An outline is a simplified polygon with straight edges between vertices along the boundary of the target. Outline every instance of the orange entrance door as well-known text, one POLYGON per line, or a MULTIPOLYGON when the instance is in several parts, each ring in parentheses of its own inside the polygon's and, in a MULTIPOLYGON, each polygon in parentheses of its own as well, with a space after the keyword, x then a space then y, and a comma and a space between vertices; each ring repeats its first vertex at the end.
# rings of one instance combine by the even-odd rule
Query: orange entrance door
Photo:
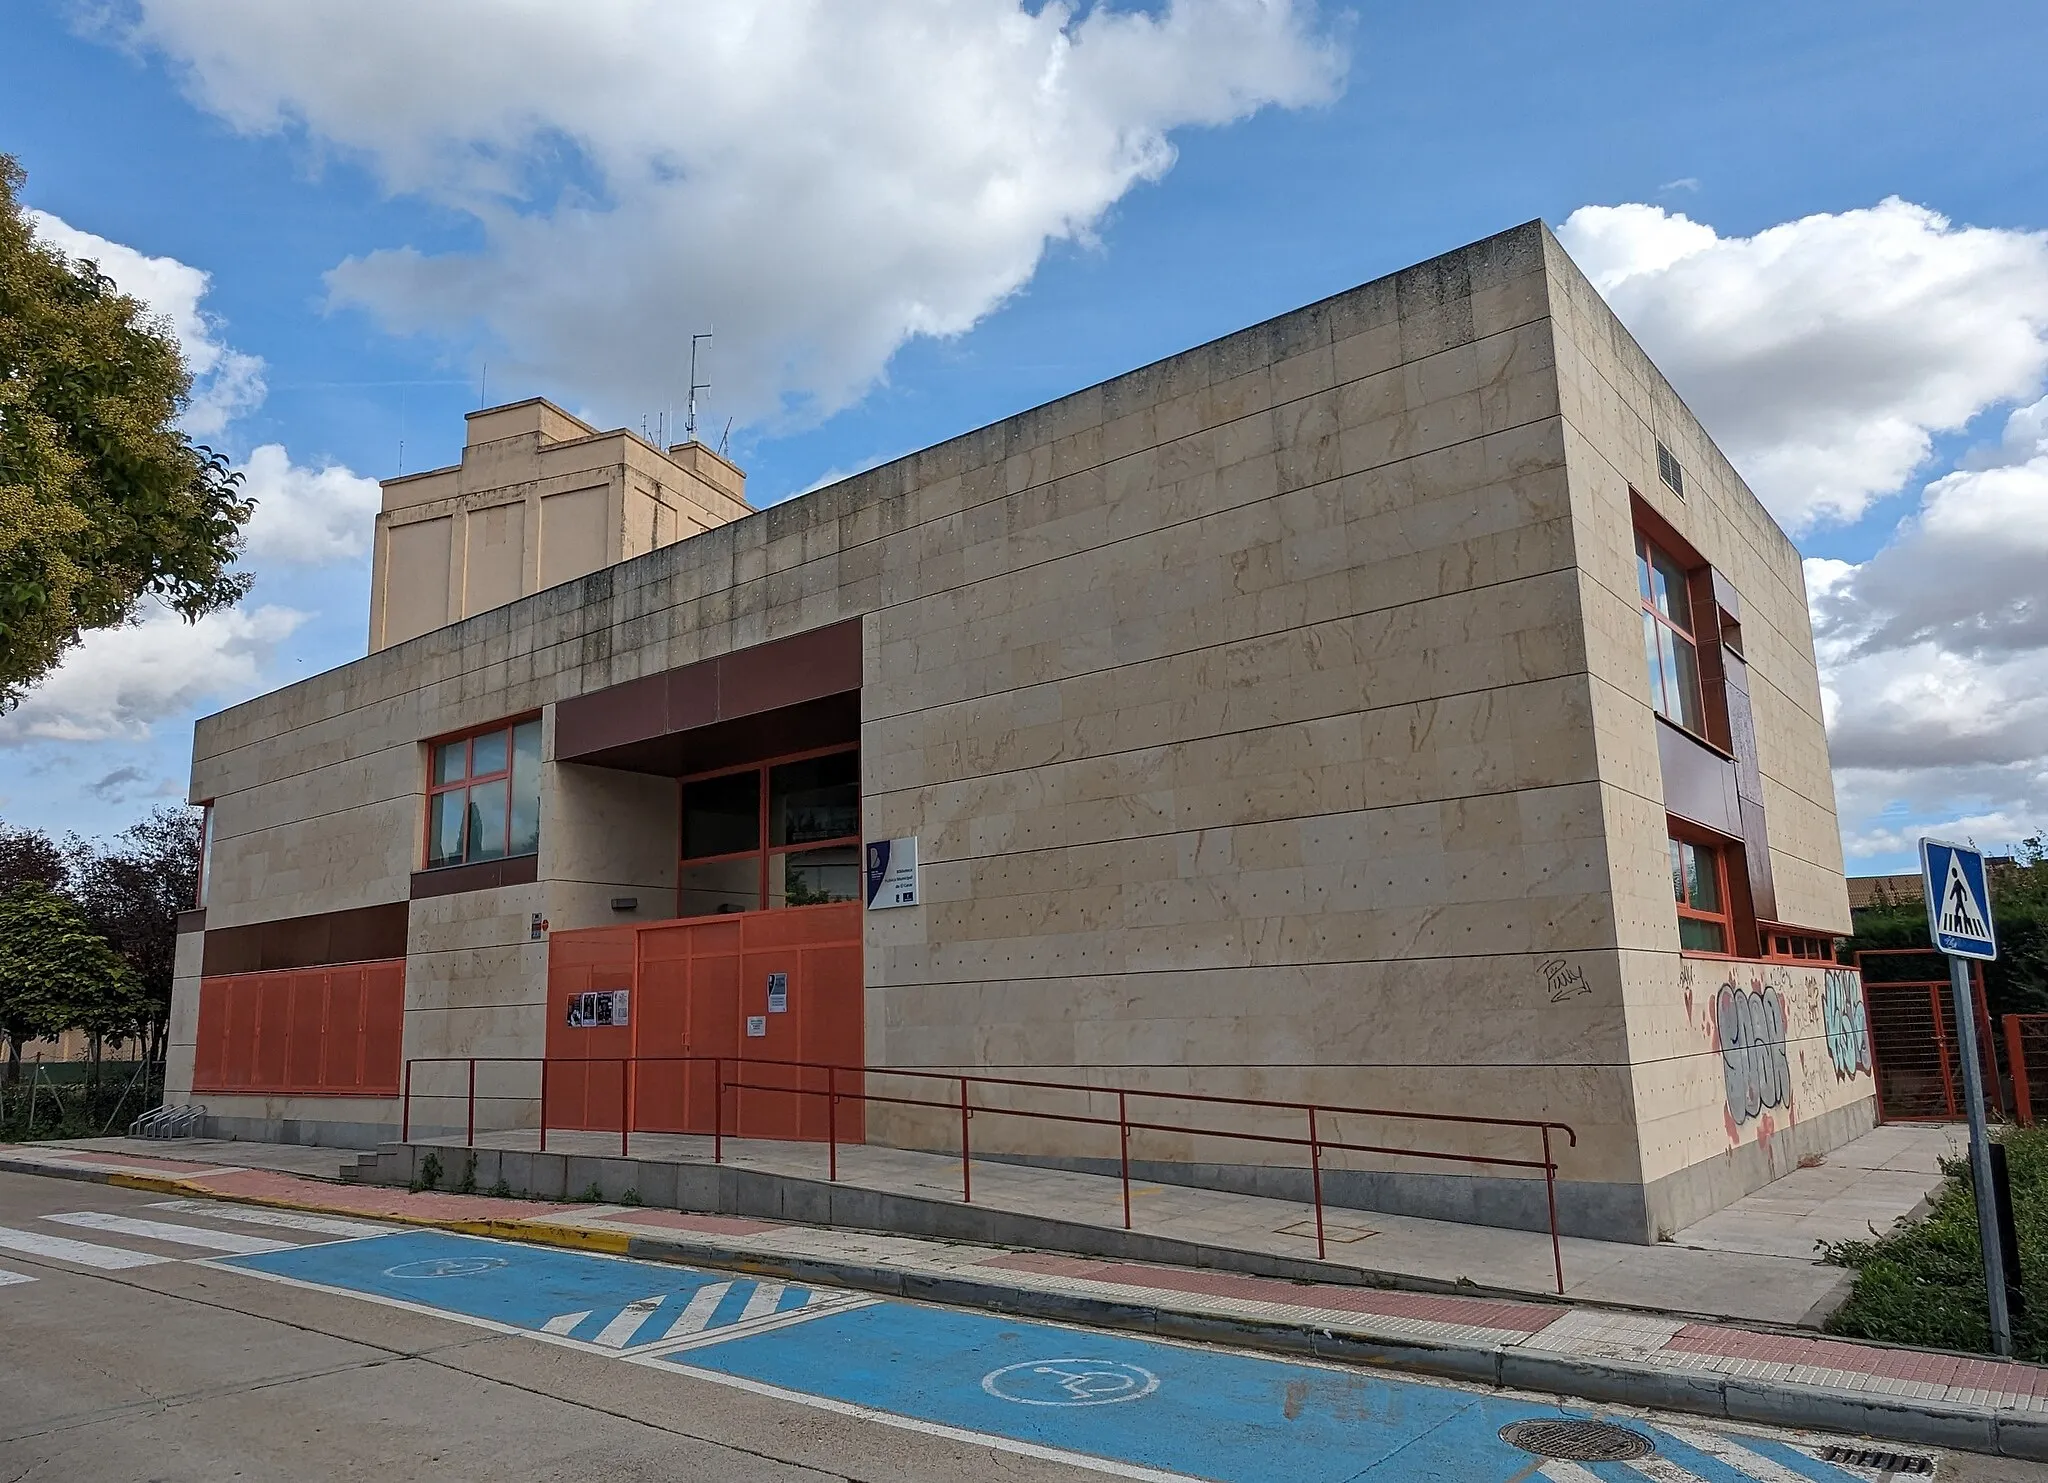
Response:
MULTIPOLYGON (((862 908, 856 902, 553 934, 551 942, 548 1046, 551 1126, 617 1129, 627 1090, 635 1131, 710 1133, 717 1125, 738 1136, 823 1140, 832 1119, 841 1140, 860 1141, 865 1121, 857 1099, 828 1105, 836 1067, 852 1073, 864 1066, 862 908), (626 1026, 572 1027, 567 1012, 571 996, 617 982, 623 970, 631 985, 626 1026), (635 1057, 631 1087, 622 1088, 603 1058, 635 1057)), ((861 1090, 858 1075, 837 1075, 842 1090, 861 1090)))

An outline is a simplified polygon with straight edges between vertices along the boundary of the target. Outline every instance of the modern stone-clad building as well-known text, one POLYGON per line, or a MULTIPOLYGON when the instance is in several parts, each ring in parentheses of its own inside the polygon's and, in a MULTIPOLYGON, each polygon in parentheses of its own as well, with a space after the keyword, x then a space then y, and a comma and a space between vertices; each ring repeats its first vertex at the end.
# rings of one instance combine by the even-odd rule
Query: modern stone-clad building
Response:
MULTIPOLYGON (((224 1130, 364 1146, 395 1137, 409 1065, 417 1118, 460 1127, 443 1060, 479 1056, 487 1126, 535 1126, 543 1058, 588 1066, 550 1089, 553 1126, 619 1126, 601 1058, 639 1056, 633 1126, 701 1130, 711 1093, 681 1054, 847 1068, 919 1068, 1345 1106, 1560 1121, 1558 1205, 1567 1231, 1651 1241, 1870 1127, 1875 1113, 1860 984, 1831 960, 1849 916, 1800 556, 1547 230, 1534 222, 776 506, 749 510, 738 471, 694 443, 665 451, 531 401, 472 414, 462 465, 387 483, 367 656, 199 723, 191 795, 210 810, 205 900, 181 939, 170 1079, 224 1130), (886 841, 894 870, 872 901, 867 870, 886 841)), ((1332 1160, 1331 1197, 1369 1207, 1540 1226, 1544 1186, 1525 1168, 1384 1153, 1332 1160)), ((1299 1148, 1158 1136, 1141 1154, 1149 1177, 1278 1189, 1301 1177, 1299 1148)), ((978 1153, 1099 1165, 1100 1129, 1001 1117, 976 1121, 978 1153)), ((1353 1141, 1507 1158, 1516 1131, 1353 1117, 1353 1141)), ((816 1102, 747 1095, 726 1131, 822 1137, 816 1102)), ((947 1122, 870 1105, 854 1137, 946 1148, 947 1122)))

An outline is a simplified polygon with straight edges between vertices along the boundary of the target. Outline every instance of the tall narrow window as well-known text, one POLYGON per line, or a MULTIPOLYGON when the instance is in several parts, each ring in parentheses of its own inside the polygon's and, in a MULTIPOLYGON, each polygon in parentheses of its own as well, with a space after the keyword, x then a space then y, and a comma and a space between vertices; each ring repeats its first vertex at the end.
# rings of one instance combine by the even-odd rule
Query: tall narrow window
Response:
POLYGON ((434 744, 430 757, 426 862, 429 868, 532 854, 538 850, 541 723, 537 718, 434 744))
POLYGON ((200 857, 193 906, 200 909, 206 907, 212 872, 211 857, 213 852, 215 819, 213 802, 209 800, 200 805, 202 811, 200 857))
POLYGON ((1652 703, 1658 714, 1696 735, 1704 735, 1698 657, 1687 576, 1682 566, 1638 531, 1636 541, 1644 643, 1652 703))
POLYGON ((1675 837, 1669 839, 1670 868, 1678 917, 1680 950, 1713 953, 1727 953, 1732 938, 1723 852, 1715 846, 1675 837))
POLYGON ((858 900, 861 868, 859 829, 859 751, 850 749, 687 779, 683 782, 682 859, 679 875, 679 916, 696 916, 858 900))

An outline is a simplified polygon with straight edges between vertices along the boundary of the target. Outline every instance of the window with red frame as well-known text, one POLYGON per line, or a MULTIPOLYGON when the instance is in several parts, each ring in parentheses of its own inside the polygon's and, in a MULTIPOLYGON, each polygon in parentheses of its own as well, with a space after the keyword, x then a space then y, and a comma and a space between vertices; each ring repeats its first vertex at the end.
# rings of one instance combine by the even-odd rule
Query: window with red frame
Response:
POLYGON ((426 866, 434 868, 537 853, 539 829, 541 722, 536 718, 497 726, 466 736, 435 743, 430 747, 426 866))
POLYGON ((1668 840, 1673 891, 1678 914, 1680 950, 1724 954, 1732 951, 1733 935, 1726 876, 1726 855, 1720 848, 1707 843, 1673 836, 1668 840))
POLYGON ((1657 713, 1691 733, 1705 737, 1698 654, 1687 573, 1677 561, 1638 530, 1636 544, 1644 642, 1652 701, 1657 713))
POLYGON ((859 900, 862 864, 859 831, 859 764, 857 748, 776 761, 685 779, 682 790, 682 859, 679 872, 678 916, 689 917, 859 900))

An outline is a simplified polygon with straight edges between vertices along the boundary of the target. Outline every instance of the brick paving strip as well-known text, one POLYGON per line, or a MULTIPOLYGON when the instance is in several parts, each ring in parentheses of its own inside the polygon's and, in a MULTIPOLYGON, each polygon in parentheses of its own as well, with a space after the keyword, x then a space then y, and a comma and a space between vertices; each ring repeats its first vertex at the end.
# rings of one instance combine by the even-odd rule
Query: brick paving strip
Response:
POLYGON ((658 1260, 687 1262, 1064 1321, 1386 1366, 1529 1391, 2048 1460, 2048 1367, 1613 1308, 1317 1283, 686 1212, 341 1184, 270 1170, 51 1148, 18 1148, 0 1156, 0 1171, 41 1174, 408 1224, 658 1260))

